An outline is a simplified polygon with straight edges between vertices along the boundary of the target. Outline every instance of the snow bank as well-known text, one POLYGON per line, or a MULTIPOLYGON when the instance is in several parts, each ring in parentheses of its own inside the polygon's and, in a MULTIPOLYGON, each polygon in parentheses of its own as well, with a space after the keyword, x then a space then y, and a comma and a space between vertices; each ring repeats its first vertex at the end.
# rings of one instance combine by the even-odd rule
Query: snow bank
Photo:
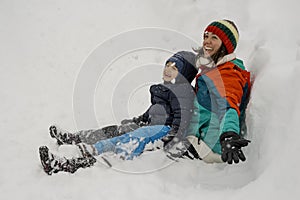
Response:
MULTIPOLYGON (((299 3, 295 0, 276 2, 269 0, 246 1, 188 0, 184 1, 158 0, 140 1, 136 0, 122 1, 93 0, 88 2, 74 1, 0 1, 0 15, 1 29, 0 33, 1 93, 0 118, 2 142, 0 155, 2 160, 0 167, 0 187, 1 199, 80 199, 85 198, 108 199, 221 199, 281 199, 285 198, 296 199, 299 194, 299 175, 298 168, 300 161, 297 152, 300 151, 298 129, 300 107, 297 103, 299 99, 300 51, 300 28, 297 24, 299 3), (200 43, 204 27, 214 19, 227 18, 234 20, 238 25, 241 37, 237 52, 238 56, 244 59, 249 69, 253 72, 255 80, 248 112, 249 138, 253 141, 245 151, 248 159, 245 163, 233 166, 219 165, 207 165, 201 162, 189 161, 172 162, 164 157, 162 152, 148 153, 133 161, 123 162, 113 159, 115 169, 109 169, 99 162, 94 168, 78 171, 75 176, 63 173, 49 177, 42 171, 38 157, 37 147, 45 144, 55 151, 58 147, 49 138, 47 129, 50 124, 57 123, 69 130, 76 130, 77 125, 73 119, 72 101, 74 84, 83 62, 96 47, 107 39, 122 32, 144 27, 158 27, 175 30, 186 35, 200 43)), ((133 59, 140 63, 143 59, 153 63, 163 63, 167 53, 158 54, 149 50, 139 56, 133 52, 121 60, 130 63, 133 59)), ((97 118, 105 120, 103 124, 115 122, 113 116, 108 113, 97 110, 97 118)), ((136 103, 136 107, 129 113, 143 112, 148 103, 136 103)), ((156 70, 157 74, 148 74, 156 82, 160 72, 156 70)), ((104 91, 103 99, 110 94, 112 87, 104 91)), ((137 96, 142 98, 147 92, 139 90, 137 96)), ((100 92, 95 95, 97 100, 102 99, 100 92)))

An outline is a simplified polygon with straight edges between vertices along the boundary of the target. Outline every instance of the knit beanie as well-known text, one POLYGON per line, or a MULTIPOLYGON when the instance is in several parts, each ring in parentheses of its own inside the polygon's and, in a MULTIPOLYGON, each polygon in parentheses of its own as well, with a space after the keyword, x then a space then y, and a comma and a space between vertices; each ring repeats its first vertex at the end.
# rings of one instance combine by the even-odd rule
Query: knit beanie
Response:
POLYGON ((176 53, 166 61, 166 65, 169 62, 173 62, 177 68, 179 73, 182 74, 177 77, 176 78, 176 83, 185 81, 182 79, 186 79, 190 84, 195 77, 198 71, 195 66, 195 60, 196 56, 194 53, 186 51, 181 51, 176 53))
POLYGON ((238 40, 239 38, 239 34, 237 29, 235 25, 232 21, 226 20, 218 20, 220 21, 215 21, 208 25, 208 26, 205 30, 205 32, 211 32, 215 34, 219 37, 226 48, 228 54, 233 53, 237 45, 238 40))

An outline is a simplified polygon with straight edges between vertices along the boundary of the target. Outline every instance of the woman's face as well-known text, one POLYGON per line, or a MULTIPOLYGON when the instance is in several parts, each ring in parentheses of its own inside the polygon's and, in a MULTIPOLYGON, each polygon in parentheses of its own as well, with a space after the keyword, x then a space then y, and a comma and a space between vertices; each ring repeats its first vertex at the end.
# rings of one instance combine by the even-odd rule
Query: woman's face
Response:
POLYGON ((171 62, 168 62, 165 67, 163 73, 163 80, 167 82, 169 82, 177 77, 178 73, 179 73, 177 67, 176 68, 175 63, 171 62))
POLYGON ((222 44, 222 42, 220 38, 216 35, 211 32, 205 32, 203 38, 203 49, 205 54, 211 57, 213 55, 219 50, 222 44))

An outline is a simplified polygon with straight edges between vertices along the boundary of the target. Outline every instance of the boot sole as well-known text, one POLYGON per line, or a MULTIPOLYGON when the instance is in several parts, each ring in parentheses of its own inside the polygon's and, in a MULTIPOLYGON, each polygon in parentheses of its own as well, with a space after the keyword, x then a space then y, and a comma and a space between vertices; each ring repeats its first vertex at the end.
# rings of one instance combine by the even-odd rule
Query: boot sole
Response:
POLYGON ((52 138, 57 138, 55 137, 57 134, 57 130, 55 126, 51 126, 49 127, 50 135, 52 138))
POLYGON ((49 175, 52 175, 51 167, 48 163, 47 165, 47 161, 51 160, 49 158, 49 151, 48 147, 44 146, 41 146, 39 149, 39 151, 41 163, 45 172, 49 175))

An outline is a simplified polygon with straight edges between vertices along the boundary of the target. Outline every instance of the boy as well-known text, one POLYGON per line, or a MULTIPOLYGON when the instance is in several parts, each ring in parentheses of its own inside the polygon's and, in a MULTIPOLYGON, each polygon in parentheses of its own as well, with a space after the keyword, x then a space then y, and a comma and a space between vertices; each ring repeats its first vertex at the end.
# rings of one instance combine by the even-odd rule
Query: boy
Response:
POLYGON ((39 148, 40 158, 45 172, 50 175, 60 171, 64 171, 73 173, 79 168, 83 168, 91 166, 96 162, 95 156, 110 151, 121 155, 125 159, 132 159, 142 153, 147 145, 160 140, 167 144, 174 136, 181 137, 185 137, 185 132, 189 124, 193 110, 194 92, 190 84, 198 72, 194 66, 195 60, 195 55, 191 52, 182 51, 175 54, 167 60, 163 73, 163 84, 152 85, 150 88, 151 98, 151 105, 145 113, 139 117, 128 120, 123 120, 121 126, 111 132, 118 131, 118 136, 91 142, 84 142, 84 137, 80 133, 76 134, 58 132, 56 127, 50 127, 50 133, 52 137, 56 138, 59 144, 77 144, 80 150, 81 155, 80 157, 68 159, 59 157, 50 153, 48 147, 44 146, 39 148), (136 130, 131 132, 121 131, 122 127, 129 127, 136 130))

